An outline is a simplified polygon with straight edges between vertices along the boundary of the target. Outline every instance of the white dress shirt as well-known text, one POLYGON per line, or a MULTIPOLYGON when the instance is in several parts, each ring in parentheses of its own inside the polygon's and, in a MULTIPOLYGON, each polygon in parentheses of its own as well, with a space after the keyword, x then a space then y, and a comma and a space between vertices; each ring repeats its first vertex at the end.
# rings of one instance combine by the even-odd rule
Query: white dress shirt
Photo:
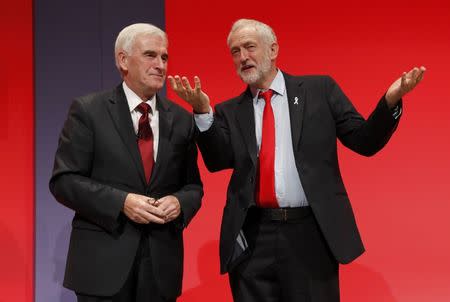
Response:
MULTIPOLYGON (((289 109, 285 81, 282 73, 279 70, 270 87, 274 92, 271 102, 274 114, 275 124, 275 162, 274 166, 275 180, 275 190, 278 203, 280 207, 294 207, 307 206, 308 204, 297 170, 294 157, 291 133, 289 109)), ((262 119, 265 103, 264 99, 258 97, 259 90, 252 91, 255 123, 255 130, 258 153, 261 145, 262 127, 262 119)), ((210 112, 205 114, 194 114, 196 124, 201 132, 208 130, 212 125, 214 117, 210 107, 210 112)))
MULTIPOLYGON (((137 139, 139 124, 139 120, 142 114, 138 109, 137 111, 137 106, 142 102, 141 98, 133 91, 123 81, 123 87, 128 104, 136 136, 137 139)), ((156 163, 159 138, 159 113, 156 108, 156 93, 152 98, 146 101, 147 104, 149 104, 152 110, 152 114, 149 113, 150 126, 152 130, 153 134, 153 151, 154 160, 156 163)))

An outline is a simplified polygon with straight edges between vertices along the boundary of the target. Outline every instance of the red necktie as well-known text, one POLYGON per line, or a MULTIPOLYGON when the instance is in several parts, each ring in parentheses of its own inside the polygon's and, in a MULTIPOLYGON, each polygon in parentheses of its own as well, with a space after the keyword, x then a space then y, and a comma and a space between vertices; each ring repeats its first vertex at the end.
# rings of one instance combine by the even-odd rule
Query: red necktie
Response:
POLYGON ((275 125, 274 116, 271 104, 271 98, 273 94, 273 90, 268 90, 265 92, 259 92, 259 98, 265 99, 265 105, 263 113, 262 130, 262 136, 259 157, 259 190, 257 200, 258 206, 266 208, 278 208, 279 206, 276 198, 275 187, 274 162, 275 162, 275 125))
POLYGON ((139 120, 138 133, 138 144, 145 173, 146 179, 149 183, 154 163, 153 150, 153 134, 150 125, 149 113, 153 113, 150 105, 144 102, 142 102, 137 106, 137 110, 142 113, 142 114, 139 120))

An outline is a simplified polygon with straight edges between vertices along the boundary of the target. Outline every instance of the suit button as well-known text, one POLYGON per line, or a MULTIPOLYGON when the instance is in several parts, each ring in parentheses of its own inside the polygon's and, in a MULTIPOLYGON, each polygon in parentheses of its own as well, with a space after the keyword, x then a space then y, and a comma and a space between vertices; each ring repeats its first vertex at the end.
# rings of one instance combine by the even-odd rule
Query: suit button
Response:
POLYGON ((254 177, 250 177, 250 183, 253 184, 254 182, 254 177))

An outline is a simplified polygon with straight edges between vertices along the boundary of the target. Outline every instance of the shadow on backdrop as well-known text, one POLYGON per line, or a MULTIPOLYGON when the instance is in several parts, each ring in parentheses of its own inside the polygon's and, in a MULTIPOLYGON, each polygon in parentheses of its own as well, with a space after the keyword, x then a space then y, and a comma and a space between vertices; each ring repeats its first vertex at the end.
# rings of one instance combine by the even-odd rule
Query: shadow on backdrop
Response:
POLYGON ((10 289, 15 287, 18 291, 8 291, 17 293, 13 296, 9 297, 4 297, 4 291, 2 290, 0 294, 2 299, 6 299, 3 301, 13 301, 16 299, 24 299, 25 294, 23 290, 22 284, 25 277, 23 274, 25 271, 25 264, 24 253, 20 250, 19 242, 10 229, 2 223, 0 223, 0 237, 3 243, 7 241, 8 245, 2 244, 0 255, 0 269, 2 273, 2 277, 0 279, 1 284, 0 288, 10 289), (14 261, 10 260, 14 259, 14 261))
POLYGON ((196 287, 184 291, 181 297, 176 301, 181 302, 201 302, 210 300, 214 300, 216 302, 227 302, 232 301, 232 297, 229 286, 228 279, 228 275, 220 275, 218 245, 218 241, 209 241, 199 249, 197 262, 199 278, 201 283, 196 287))
POLYGON ((393 295, 387 281, 386 281, 381 273, 377 272, 370 268, 361 264, 355 263, 348 265, 340 266, 340 277, 341 297, 341 301, 350 302, 358 302, 362 301, 367 302, 397 302, 397 299, 393 295))

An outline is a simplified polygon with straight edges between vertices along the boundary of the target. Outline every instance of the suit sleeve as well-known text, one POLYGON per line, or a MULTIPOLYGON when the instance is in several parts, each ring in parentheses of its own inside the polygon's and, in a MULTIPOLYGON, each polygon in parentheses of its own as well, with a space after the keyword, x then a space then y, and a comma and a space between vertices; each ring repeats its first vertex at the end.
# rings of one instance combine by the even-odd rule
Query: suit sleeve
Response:
POLYGON ((388 107, 385 96, 381 98, 376 107, 366 121, 356 110, 350 101, 333 79, 328 78, 326 90, 328 93, 328 100, 336 125, 337 136, 344 145, 354 151, 362 155, 369 156, 373 155, 384 147, 389 140, 398 125, 399 119, 394 118, 393 113, 388 107))
POLYGON ((58 202, 73 210, 81 216, 111 232, 113 232, 119 225, 118 218, 123 206, 127 193, 122 191, 98 182, 90 178, 92 163, 94 156, 94 134, 88 113, 80 100, 75 100, 70 108, 68 117, 63 127, 55 157, 54 167, 51 179, 49 184, 50 190, 58 202))
POLYGON ((198 151, 195 142, 196 129, 192 120, 189 143, 185 156, 185 162, 186 164, 183 172, 185 180, 185 185, 178 191, 173 194, 179 200, 181 208, 181 215, 175 222, 178 227, 183 228, 187 226, 200 208, 203 195, 203 188, 198 167, 197 160, 198 151))
POLYGON ((215 107, 214 120, 210 128, 206 131, 200 133, 197 141, 206 166, 210 172, 215 172, 220 170, 233 168, 233 149, 231 144, 230 129, 222 107, 219 105, 215 107))

